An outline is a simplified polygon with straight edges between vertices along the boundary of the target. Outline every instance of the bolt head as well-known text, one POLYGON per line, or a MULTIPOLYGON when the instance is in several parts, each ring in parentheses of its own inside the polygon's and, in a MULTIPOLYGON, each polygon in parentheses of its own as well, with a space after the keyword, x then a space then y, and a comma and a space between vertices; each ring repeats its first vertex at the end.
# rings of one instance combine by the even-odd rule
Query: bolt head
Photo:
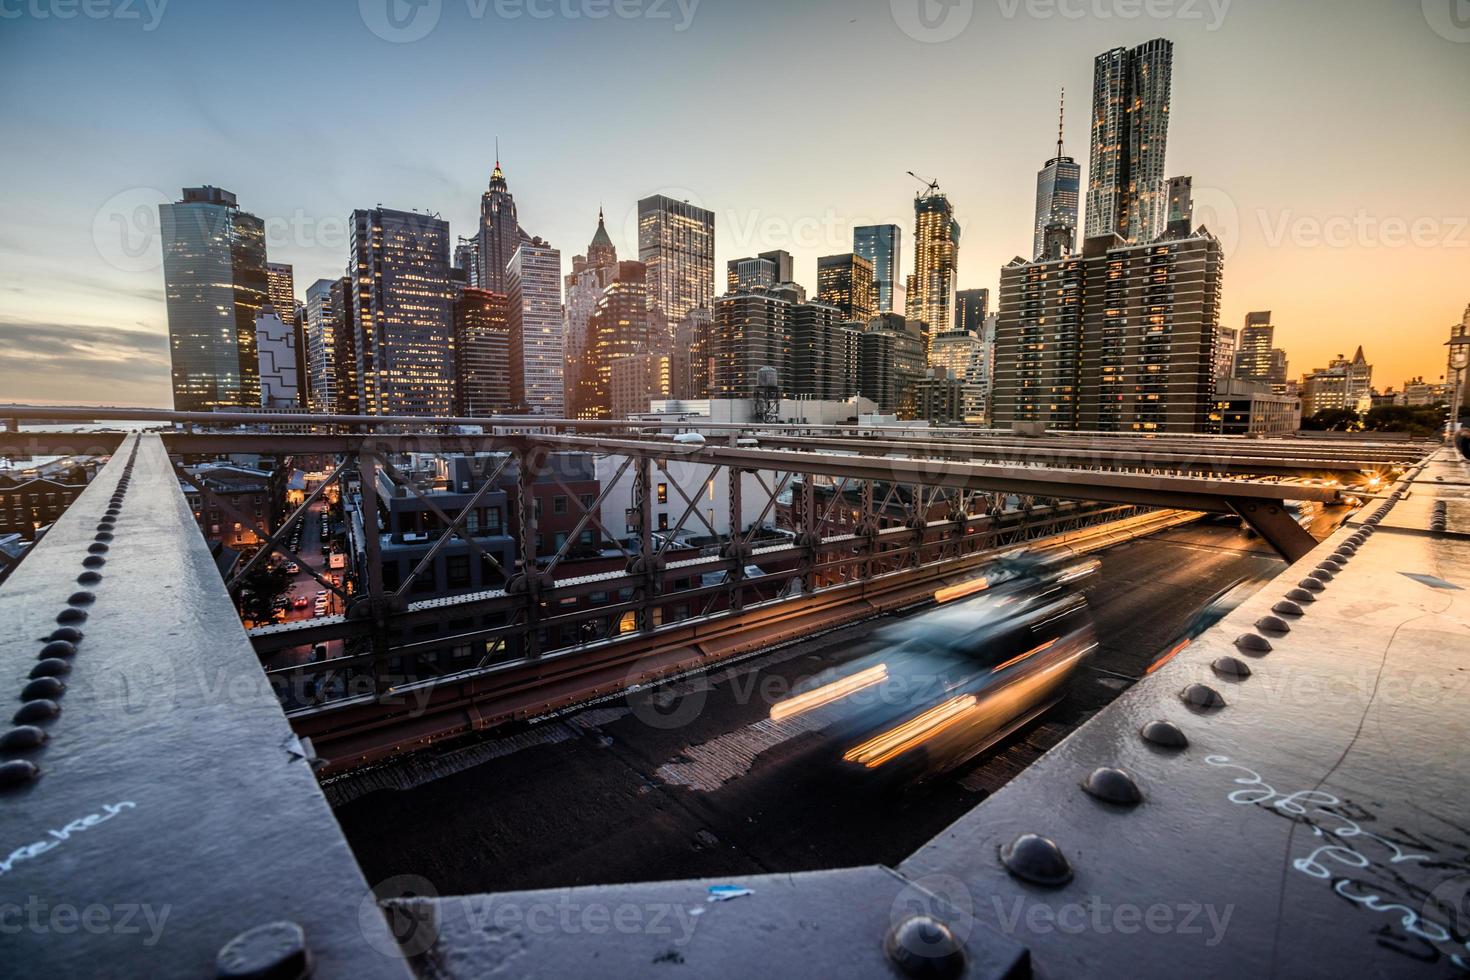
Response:
POLYGON ((31 725, 18 725, 0 735, 0 750, 9 751, 23 751, 36 748, 44 744, 48 737, 44 729, 31 725))
POLYGON ((1094 798, 1114 805, 1130 807, 1142 802, 1142 794, 1134 778, 1123 769, 1104 766, 1093 770, 1082 784, 1084 791, 1094 798))
POLYGON ((52 699, 36 699, 23 703, 13 717, 13 722, 18 725, 28 725, 54 718, 61 712, 61 706, 52 699))
POLYGON ((1000 858, 1007 871, 1016 877, 1034 884, 1051 887, 1060 886, 1071 880, 1072 872, 1069 863, 1056 843, 1048 838, 1033 833, 1022 833, 1012 843, 1000 847, 1000 858))
POLYGON ((1213 688, 1207 685, 1198 683, 1188 686, 1180 695, 1186 705, 1194 709, 1203 711, 1223 708, 1226 704, 1225 699, 1213 688))
POLYGON ((1143 726, 1140 732, 1142 738, 1149 743, 1163 748, 1176 749, 1182 749, 1188 746, 1188 739, 1178 725, 1168 721, 1156 720, 1150 722, 1143 726))
POLYGON ((216 958, 216 977, 233 980, 298 980, 310 974, 311 964, 302 927, 292 922, 281 921, 270 923, 242 932, 221 948, 216 958))
POLYGON ((1269 615, 1258 619, 1254 625, 1259 630, 1264 632, 1285 633, 1290 632, 1290 626, 1283 620, 1276 616, 1269 615))
POLYGON ((1216 674, 1228 679, 1240 680, 1251 676, 1251 669, 1245 662, 1237 658, 1229 656, 1222 656, 1211 663, 1212 669, 1216 674))
POLYGON ((936 980, 951 980, 962 975, 965 968, 965 957, 962 943, 946 923, 930 915, 920 914, 908 918, 896 924, 889 932, 885 940, 885 951, 891 961, 904 976, 914 978, 932 978, 936 980))
POLYGON ((7 788, 33 781, 40 773, 39 767, 28 760, 10 760, 0 764, 0 788, 7 788))

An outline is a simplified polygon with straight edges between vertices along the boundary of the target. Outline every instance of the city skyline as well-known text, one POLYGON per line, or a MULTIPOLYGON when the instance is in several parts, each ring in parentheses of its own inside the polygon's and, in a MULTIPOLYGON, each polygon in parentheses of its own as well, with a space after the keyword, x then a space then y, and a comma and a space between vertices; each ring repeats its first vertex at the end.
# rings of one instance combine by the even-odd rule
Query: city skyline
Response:
MULTIPOLYGON (((817 257, 851 251, 853 226, 892 222, 912 236, 912 171, 938 178, 966 232, 955 287, 996 289, 1002 265, 1031 251, 1036 167, 1054 147, 1056 89, 1088 92, 1097 55, 1164 36, 1175 44, 1168 173, 1193 175, 1196 220, 1222 237, 1228 263, 1220 322, 1237 325, 1250 310, 1271 309, 1295 377, 1362 343, 1373 346, 1379 387, 1442 375, 1442 335, 1463 307, 1470 242, 1462 162, 1470 152, 1470 109, 1452 96, 1470 82, 1465 46, 1437 33, 1417 8, 1304 4, 1289 10, 1234 3, 1217 29, 1180 17, 1114 21, 1014 16, 981 4, 966 29, 941 44, 907 35, 885 3, 838 12, 733 9, 707 0, 684 32, 652 21, 464 21, 465 9, 446 3, 440 26, 420 41, 396 45, 374 35, 353 9, 292 15, 300 30, 282 32, 279 6, 229 18, 238 40, 305 45, 314 29, 340 32, 345 55, 328 53, 271 83, 315 120, 342 98, 340 57, 375 57, 403 77, 428 64, 483 71, 464 57, 476 45, 513 35, 526 43, 506 54, 508 72, 558 43, 591 54, 606 44, 625 54, 599 67, 612 87, 631 83, 641 52, 659 51, 669 79, 707 59, 755 58, 739 77, 763 93, 781 89, 759 69, 783 60, 802 35, 840 38, 846 61, 881 52, 955 90, 943 107, 979 121, 977 126, 905 127, 901 99, 875 92, 889 134, 857 159, 795 129, 775 153, 697 138, 721 128, 717 105, 737 87, 718 71, 648 96, 661 109, 682 111, 690 135, 670 140, 613 113, 574 128, 552 123, 561 95, 587 78, 579 69, 550 79, 532 95, 456 119, 446 79, 383 95, 373 105, 386 123, 436 138, 384 144, 369 154, 334 123, 310 134, 296 160, 181 82, 216 79, 224 69, 193 53, 161 66, 147 52, 219 25, 217 12, 169 8, 153 32, 102 21, 7 20, 0 73, 15 94, 0 117, 15 138, 0 154, 12 178, 0 196, 10 220, 0 243, 0 384, 22 401, 73 402, 79 376, 95 398, 119 404, 167 405, 170 398, 161 246, 131 219, 189 186, 222 186, 267 224, 268 260, 294 266, 297 300, 315 280, 340 277, 347 263, 352 211, 376 206, 439 212, 454 236, 474 234, 499 135, 501 162, 522 221, 560 250, 564 275, 601 202, 617 252, 636 256, 636 201, 660 193, 715 212, 715 269, 734 257, 785 248, 795 256, 795 280, 815 293, 817 257), (1364 81, 1339 56, 1341 43, 1371 45, 1395 70, 1364 81), (1238 68, 1248 47, 1290 36, 1292 58, 1254 58, 1248 75, 1238 68), (1311 98, 1265 101, 1264 92, 1303 91, 1308 79, 1335 87, 1331 106, 1311 98), (784 40, 757 51, 752 34, 779 15, 784 40), (62 81, 40 85, 40 62, 77 67, 62 81), (1414 181, 1364 181, 1362 175, 1401 173, 1410 166, 1414 181), (1000 98, 997 83, 1044 75, 1000 98), (1397 114, 1404 100, 1418 100, 1425 112, 1397 114), (1374 122, 1374 140, 1362 139, 1362 119, 1374 122), (1320 38, 1303 23, 1334 26, 1320 38), (90 84, 91 101, 68 98, 90 84), (1394 345, 1376 343, 1392 325, 1394 345)), ((860 73, 828 51, 798 73, 860 73)), ((1086 146, 1085 119, 1067 125, 1067 146, 1086 146)), ((910 246, 896 281, 914 269, 910 246)))

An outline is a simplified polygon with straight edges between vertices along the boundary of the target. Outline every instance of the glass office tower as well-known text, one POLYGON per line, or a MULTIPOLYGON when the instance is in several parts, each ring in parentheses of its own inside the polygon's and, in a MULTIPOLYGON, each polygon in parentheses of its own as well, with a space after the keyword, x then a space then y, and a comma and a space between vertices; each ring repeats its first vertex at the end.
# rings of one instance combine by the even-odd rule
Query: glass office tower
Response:
POLYGON ((901 229, 896 224, 854 227, 853 252, 872 263, 873 269, 873 280, 878 312, 901 312, 905 305, 903 287, 899 285, 901 260, 901 229))
POLYGON ((166 303, 169 325, 174 410, 182 411, 208 411, 218 408, 258 407, 261 402, 256 339, 256 317, 267 301, 268 282, 266 266, 264 224, 258 217, 238 209, 235 195, 216 187, 184 188, 180 202, 159 205, 166 303))

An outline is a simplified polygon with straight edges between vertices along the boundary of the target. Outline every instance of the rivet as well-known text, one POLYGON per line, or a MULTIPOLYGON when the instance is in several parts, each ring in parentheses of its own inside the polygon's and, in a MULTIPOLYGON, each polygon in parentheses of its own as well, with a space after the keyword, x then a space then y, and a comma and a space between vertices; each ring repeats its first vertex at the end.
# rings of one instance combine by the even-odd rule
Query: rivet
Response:
POLYGON ((1251 669, 1246 663, 1234 657, 1228 656, 1223 656, 1213 661, 1211 666, 1215 673, 1223 677, 1240 680, 1251 676, 1251 669))
POLYGON ((85 558, 82 563, 84 567, 93 569, 101 567, 106 564, 106 559, 98 555, 93 554, 85 558))
POLYGON ((1258 619, 1254 625, 1257 629, 1268 632, 1273 632, 1286 633, 1290 632, 1290 626, 1283 620, 1278 617, 1269 615, 1258 619))
POLYGON ((1329 582, 1335 577, 1331 571, 1319 568, 1309 573, 1309 577, 1323 583, 1329 582))
POLYGON ((96 601, 96 597, 95 593, 88 591, 79 591, 72 594, 68 599, 68 604, 74 606, 88 605, 96 601))
POLYGON ((83 610, 72 607, 63 610, 56 618, 56 621, 61 624, 67 624, 83 622, 87 619, 87 613, 83 610))
POLYGON ((1225 699, 1215 689, 1203 684, 1192 684, 1180 694, 1186 704, 1193 708, 1206 710, 1226 707, 1225 699))
POLYGON ((59 658, 47 658, 37 662, 28 675, 32 678, 52 677, 69 673, 72 665, 66 660, 59 658))
POLYGON ((1299 581, 1299 588, 1314 593, 1319 593, 1325 590, 1325 586, 1322 580, 1313 577, 1309 577, 1299 581))
POLYGON ((1242 633, 1235 639, 1234 644, 1238 649, 1260 653, 1268 653, 1273 649, 1268 639, 1254 633, 1242 633))
POLYGON ((87 585, 94 585, 98 583, 102 580, 102 575, 94 571, 85 571, 78 576, 76 580, 78 584, 87 585))
POLYGON ((20 725, 3 733, 0 737, 0 750, 9 751, 22 751, 36 748, 44 744, 48 737, 44 729, 31 725, 20 725))
POLYGON ((88 552, 92 554, 103 554, 110 550, 108 544, 99 542, 88 546, 88 552))
POLYGON ((104 520, 97 525, 95 529, 100 532, 107 531, 111 531, 115 529, 115 524, 112 522, 104 520))
POLYGON ((311 964, 302 927, 292 922, 280 921, 266 924, 240 933, 221 948, 216 958, 216 975, 221 978, 269 978, 273 980, 294 980, 307 976, 311 971, 311 964))
POLYGON ((1085 792, 1097 799, 1119 806, 1134 806, 1142 801, 1142 795, 1133 777, 1121 768, 1103 766, 1092 771, 1082 785, 1085 792))
POLYGON ((1003 864, 1012 875, 1026 881, 1043 886, 1059 886, 1071 880, 1072 871, 1068 862, 1056 843, 1048 838, 1035 834, 1025 833, 1020 835, 1012 842, 1000 848, 1000 857, 1003 864))
POLYGON ((13 717, 13 722, 18 725, 23 725, 48 720, 57 716, 61 710, 61 706, 51 699, 37 699, 23 703, 13 717))
POLYGON ((1316 567, 1320 570, 1325 570, 1335 573, 1341 571, 1345 564, 1335 559, 1329 558, 1319 563, 1316 567))
MULTIPOLYGON (((1316 601, 1316 597, 1312 593, 1312 591, 1302 587, 1290 589, 1286 594, 1286 598, 1299 603, 1306 602, 1308 603, 1316 601)), ((1319 590, 1321 587, 1320 583, 1315 583, 1319 590)))
POLYGON ((1161 720, 1155 720, 1144 725, 1140 731, 1141 737, 1146 741, 1157 746, 1174 749, 1182 749, 1188 746, 1188 739, 1179 727, 1172 722, 1161 720))
POLYGON ((53 640, 45 645, 40 652, 38 659, 69 657, 74 656, 77 652, 74 643, 68 640, 53 640))
POLYGON ((1273 611, 1282 615, 1299 616, 1305 615, 1302 607, 1295 602, 1287 599, 1283 599, 1275 603, 1272 607, 1273 611))
POLYGON ((95 534, 94 539, 95 541, 108 542, 114 540, 114 535, 108 531, 100 531, 95 534))
POLYGON ((46 639, 50 641, 65 641, 73 644, 80 641, 84 634, 79 630, 73 627, 60 627, 52 631, 52 632, 46 639))
POLYGON ((20 696, 22 701, 29 701, 41 698, 55 699, 61 696, 66 690, 66 684, 55 676, 43 676, 30 681, 23 689, 20 696))
POLYGON ((10 787, 34 780, 39 775, 40 771, 36 765, 28 760, 10 760, 0 764, 0 787, 10 787))
POLYGON ((932 916, 920 914, 910 917, 896 924, 886 936, 884 945, 887 956, 905 977, 947 980, 963 975, 965 967, 963 945, 946 923, 932 916))

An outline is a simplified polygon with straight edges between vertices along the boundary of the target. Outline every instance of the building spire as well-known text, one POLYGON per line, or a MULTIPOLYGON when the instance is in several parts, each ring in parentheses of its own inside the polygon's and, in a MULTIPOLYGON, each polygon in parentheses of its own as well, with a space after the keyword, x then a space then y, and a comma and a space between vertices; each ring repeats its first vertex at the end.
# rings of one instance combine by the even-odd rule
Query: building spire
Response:
POLYGON ((1064 155, 1063 150, 1064 115, 1065 99, 1065 88, 1061 88, 1061 95, 1059 103, 1059 116, 1057 150, 1057 157, 1060 158, 1064 155))
POLYGON ((498 190, 503 191, 507 190, 507 186, 505 176, 501 168, 499 153, 498 136, 495 137, 495 165, 490 178, 490 190, 494 191, 498 190))

